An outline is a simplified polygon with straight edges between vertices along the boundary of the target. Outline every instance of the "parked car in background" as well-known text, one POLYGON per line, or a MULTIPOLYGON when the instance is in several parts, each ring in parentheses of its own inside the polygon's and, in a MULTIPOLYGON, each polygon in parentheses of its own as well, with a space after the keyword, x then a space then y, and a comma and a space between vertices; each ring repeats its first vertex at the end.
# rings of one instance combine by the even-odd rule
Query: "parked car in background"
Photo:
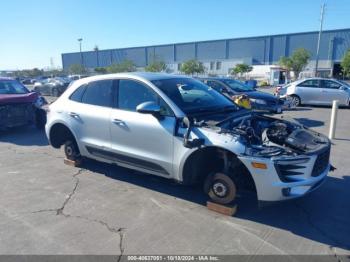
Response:
POLYGON ((69 75, 68 78, 69 78, 73 81, 78 80, 89 76, 85 75, 69 75))
POLYGON ((24 78, 26 79, 22 79, 20 82, 25 85, 31 85, 33 83, 33 79, 31 78, 24 78))
POLYGON ((234 200, 238 191, 255 190, 259 201, 274 201, 285 200, 303 196, 322 184, 331 168, 329 161, 331 144, 328 138, 299 124, 255 113, 237 106, 218 92, 199 81, 189 77, 152 73, 122 73, 91 77, 75 81, 65 93, 49 106, 48 121, 46 127, 46 133, 51 145, 56 148, 63 146, 67 158, 74 161, 84 157, 115 164, 174 180, 184 184, 202 184, 205 192, 215 202, 226 204, 234 200))
POLYGON ((38 77, 31 79, 31 84, 35 84, 36 82, 40 82, 45 80, 49 78, 48 76, 38 76, 38 77))
POLYGON ((38 128, 44 128, 46 121, 46 111, 42 108, 47 103, 45 99, 35 92, 31 92, 24 86, 19 82, 13 79, 9 78, 0 78, 0 129, 4 129, 13 127, 26 125, 34 123, 38 128))
POLYGON ((331 105, 334 100, 338 100, 340 105, 345 106, 350 106, 350 87, 348 83, 341 81, 333 79, 319 78, 309 78, 296 81, 281 87, 277 87, 275 91, 275 95, 280 97, 284 97, 289 96, 292 102, 296 107, 302 104, 317 105, 331 105))
POLYGON ((66 89, 69 85, 71 81, 69 78, 65 77, 54 77, 56 78, 51 78, 36 82, 34 85, 34 89, 36 92, 40 92, 41 94, 46 95, 57 97, 61 95, 66 89))
POLYGON ((232 96, 244 94, 248 96, 251 102, 252 108, 256 110, 262 110, 267 111, 273 113, 281 113, 285 102, 285 100, 274 96, 265 92, 257 91, 255 88, 248 86, 241 82, 233 79, 227 78, 201 78, 199 80, 226 96, 232 99, 232 96))

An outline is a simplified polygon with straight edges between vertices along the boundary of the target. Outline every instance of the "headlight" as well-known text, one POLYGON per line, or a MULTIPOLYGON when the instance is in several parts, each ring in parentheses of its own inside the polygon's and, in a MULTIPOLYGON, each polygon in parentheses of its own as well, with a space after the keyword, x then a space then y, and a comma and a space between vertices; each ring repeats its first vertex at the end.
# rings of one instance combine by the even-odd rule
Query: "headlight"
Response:
POLYGON ((45 98, 41 96, 39 96, 35 102, 36 103, 34 103, 37 108, 41 108, 43 106, 47 104, 47 102, 45 98))
POLYGON ((256 157, 271 157, 278 156, 286 152, 285 151, 283 148, 282 148, 274 146, 251 146, 253 147, 248 147, 247 146, 245 154, 250 155, 256 157))
POLYGON ((250 99, 252 103, 254 103, 258 104, 265 105, 267 104, 265 100, 259 99, 251 99, 253 98, 250 99))

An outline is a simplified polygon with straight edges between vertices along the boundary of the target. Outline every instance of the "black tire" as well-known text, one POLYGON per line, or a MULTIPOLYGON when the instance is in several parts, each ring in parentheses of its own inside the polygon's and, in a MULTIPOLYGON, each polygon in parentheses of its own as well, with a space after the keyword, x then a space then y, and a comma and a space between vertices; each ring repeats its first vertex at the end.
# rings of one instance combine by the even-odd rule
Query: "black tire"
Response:
POLYGON ((37 129, 41 130, 45 128, 47 118, 46 117, 46 111, 42 110, 43 109, 38 109, 35 113, 35 125, 37 128, 37 129))
POLYGON ((295 95, 294 95, 289 96, 291 97, 292 105, 295 107, 297 107, 301 105, 301 100, 299 96, 295 95))
POLYGON ((227 175, 223 173, 217 172, 219 173, 212 174, 207 177, 205 182, 204 185, 204 190, 208 195, 213 202, 221 204, 228 204, 232 202, 236 197, 237 190, 236 185, 232 179, 232 178, 227 175))
POLYGON ((79 160, 81 157, 79 149, 75 141, 71 140, 68 140, 64 145, 64 150, 66 158, 73 161, 79 160))
POLYGON ((59 95, 58 89, 57 88, 53 88, 51 92, 51 95, 54 97, 58 97, 59 95))

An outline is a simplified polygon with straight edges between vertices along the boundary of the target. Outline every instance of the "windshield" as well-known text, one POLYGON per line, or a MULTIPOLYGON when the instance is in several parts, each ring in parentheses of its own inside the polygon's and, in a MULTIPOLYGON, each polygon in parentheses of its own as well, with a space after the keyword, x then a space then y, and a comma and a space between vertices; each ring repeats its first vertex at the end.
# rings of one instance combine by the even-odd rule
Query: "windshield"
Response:
POLYGON ((350 83, 347 82, 343 80, 337 80, 344 85, 347 85, 345 86, 350 87, 350 83))
POLYGON ((228 86, 234 91, 239 92, 244 92, 255 91, 255 89, 246 85, 239 81, 231 79, 222 79, 221 81, 225 83, 228 86))
POLYGON ((0 81, 0 94, 25 94, 30 92, 22 85, 22 84, 17 81, 11 80, 7 80, 5 81, 0 81))
POLYGON ((207 86, 201 82, 193 79, 187 78, 176 78, 172 79, 155 80, 151 82, 164 92, 183 112, 187 114, 206 111, 213 111, 231 107, 237 109, 237 107, 225 97, 217 92, 212 88, 207 86))

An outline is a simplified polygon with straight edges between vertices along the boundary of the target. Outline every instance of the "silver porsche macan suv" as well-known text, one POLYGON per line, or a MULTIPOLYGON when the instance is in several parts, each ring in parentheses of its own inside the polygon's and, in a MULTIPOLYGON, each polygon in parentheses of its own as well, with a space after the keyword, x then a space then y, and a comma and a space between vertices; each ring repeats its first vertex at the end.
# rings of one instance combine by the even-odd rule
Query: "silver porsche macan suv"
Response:
POLYGON ((283 200, 299 197, 313 190, 323 182, 329 171, 330 141, 324 136, 306 128, 299 124, 267 116, 238 107, 224 96, 199 81, 188 77, 154 73, 123 73, 84 78, 73 83, 49 108, 46 133, 51 145, 56 148, 64 146, 66 157, 72 161, 83 157, 114 164, 175 180, 184 184, 202 183, 205 191, 213 201, 224 204, 232 202, 240 190, 255 190, 258 201, 267 202, 283 200))

